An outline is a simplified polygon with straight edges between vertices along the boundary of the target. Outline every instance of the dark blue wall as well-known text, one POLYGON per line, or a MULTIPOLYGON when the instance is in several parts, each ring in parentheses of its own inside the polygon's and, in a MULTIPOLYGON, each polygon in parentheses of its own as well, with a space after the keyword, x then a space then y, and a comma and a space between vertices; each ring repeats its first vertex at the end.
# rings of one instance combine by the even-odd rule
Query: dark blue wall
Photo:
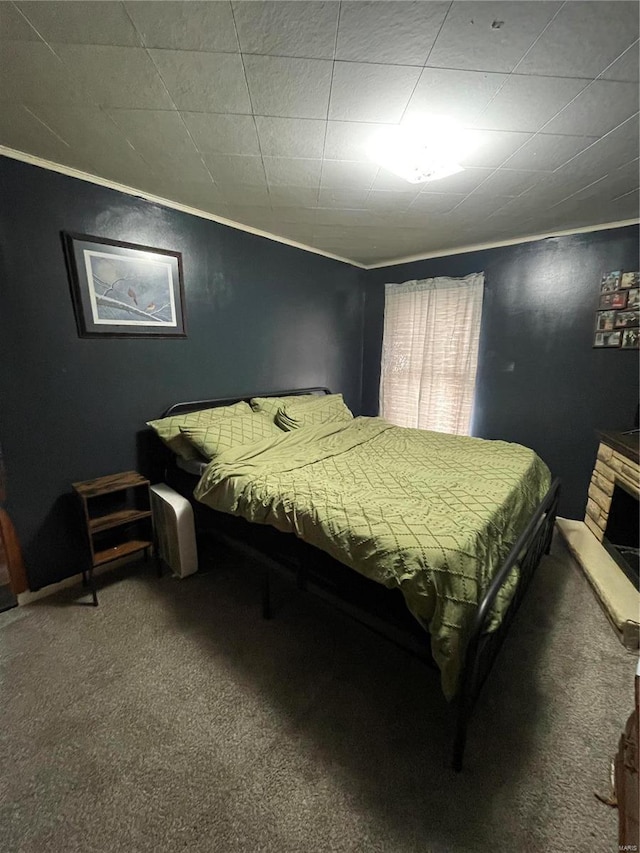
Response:
POLYGON ((638 225, 623 228, 562 237, 415 262, 368 271, 362 277, 366 287, 362 412, 369 415, 377 413, 385 282, 400 282, 443 275, 456 277, 479 271, 486 273, 473 434, 481 437, 518 442, 534 448, 563 482, 562 515, 582 519, 597 446, 596 429, 627 429, 632 427, 638 399, 638 350, 592 349, 595 316, 602 273, 615 269, 638 270, 638 225))
POLYGON ((564 481, 563 514, 581 518, 597 443, 596 428, 629 428, 637 405, 638 352, 592 349, 594 315, 601 273, 616 268, 636 269, 638 262, 638 227, 559 238, 366 271, 91 184, 0 157, 0 438, 6 459, 9 509, 22 542, 33 589, 80 571, 82 544, 70 482, 135 467, 145 470, 143 447, 144 423, 174 401, 322 384, 342 392, 354 411, 376 414, 385 282, 484 270, 486 279, 474 434, 520 442, 535 448, 564 481), (188 337, 183 340, 81 339, 77 336, 60 234, 64 230, 98 235, 183 252, 188 337))
POLYGON ((71 482, 141 466, 138 442, 146 423, 175 401, 310 386, 325 386, 344 393, 347 403, 357 412, 360 406, 363 311, 363 290, 354 267, 85 182, 0 157, 0 435, 7 469, 8 509, 17 528, 24 550, 32 589, 78 572, 81 568, 82 542, 70 489, 71 482), (60 234, 63 229, 179 251, 183 254, 188 337, 184 340, 80 339, 77 334, 60 234))

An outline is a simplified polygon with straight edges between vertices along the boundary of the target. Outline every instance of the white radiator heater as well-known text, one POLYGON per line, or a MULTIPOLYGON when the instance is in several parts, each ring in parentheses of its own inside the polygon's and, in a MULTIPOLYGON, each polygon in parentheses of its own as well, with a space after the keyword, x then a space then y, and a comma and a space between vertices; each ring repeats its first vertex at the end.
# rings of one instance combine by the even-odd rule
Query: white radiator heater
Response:
POLYGON ((178 577, 183 578, 195 573, 198 568, 198 561, 193 510, 188 500, 163 483, 151 486, 151 502, 158 552, 158 556, 178 577))

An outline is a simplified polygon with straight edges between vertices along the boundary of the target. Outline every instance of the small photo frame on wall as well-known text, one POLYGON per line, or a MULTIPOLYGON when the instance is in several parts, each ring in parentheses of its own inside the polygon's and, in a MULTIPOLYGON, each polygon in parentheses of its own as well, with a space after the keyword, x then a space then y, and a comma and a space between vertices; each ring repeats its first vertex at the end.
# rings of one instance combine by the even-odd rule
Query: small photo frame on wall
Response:
POLYGON ((630 310, 640 310, 640 289, 634 288, 628 291, 627 305, 623 306, 630 310))
POLYGON ((596 348, 610 348, 614 347, 617 348, 621 346, 622 331, 614 331, 612 332, 596 332, 593 346, 596 348))
POLYGON ((618 290, 620 291, 608 292, 601 295, 599 307, 601 309, 623 309, 627 307, 628 292, 618 290))
POLYGON ((606 273, 602 276, 601 285, 600 289, 602 294, 612 292, 618 290, 620 286, 622 273, 619 269, 618 271, 613 271, 606 273))
POLYGON ((640 335, 640 329, 636 328, 630 328, 624 330, 622 334, 621 348, 626 349, 639 349, 640 335))
POLYGON ((615 317, 615 328, 623 328, 638 327, 640 324, 640 311, 617 311, 615 317))
POLYGON ((596 313, 596 331, 613 331, 615 327, 616 317, 616 311, 600 311, 596 313))
POLYGON ((62 232, 78 333, 82 337, 185 337, 184 292, 181 253, 87 235, 62 232))
POLYGON ((623 289, 638 288, 640 285, 640 273, 636 271, 637 272, 624 272, 621 277, 620 286, 623 289))

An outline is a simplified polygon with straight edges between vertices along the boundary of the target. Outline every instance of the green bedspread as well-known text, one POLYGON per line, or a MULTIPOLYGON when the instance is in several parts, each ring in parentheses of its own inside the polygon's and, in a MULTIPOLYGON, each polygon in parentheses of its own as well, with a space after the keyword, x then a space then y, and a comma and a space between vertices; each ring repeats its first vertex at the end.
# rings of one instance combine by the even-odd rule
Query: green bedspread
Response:
MULTIPOLYGON (((379 418, 357 418, 352 421, 305 427, 252 445, 226 451, 209 464, 194 493, 196 498, 213 508, 291 532, 369 578, 400 589, 411 612, 431 636, 432 653, 441 670, 443 690, 448 699, 455 694, 473 612, 522 528, 550 486, 550 472, 532 450, 513 444, 397 427, 379 418)), ((493 617, 493 628, 509 601, 509 587, 497 603, 493 617)))

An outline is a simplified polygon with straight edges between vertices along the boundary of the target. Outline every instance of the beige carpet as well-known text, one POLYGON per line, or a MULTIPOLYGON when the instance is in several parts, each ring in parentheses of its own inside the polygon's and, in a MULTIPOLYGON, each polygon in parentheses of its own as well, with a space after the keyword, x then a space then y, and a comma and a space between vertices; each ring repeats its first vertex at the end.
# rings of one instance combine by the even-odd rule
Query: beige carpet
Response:
POLYGON ((14 852, 171 851, 270 853, 440 853, 617 851, 617 813, 596 800, 593 791, 608 792, 609 763, 633 700, 634 656, 622 649, 585 580, 557 541, 554 556, 545 560, 484 693, 471 726, 465 773, 456 776, 449 768, 451 717, 433 674, 418 661, 322 603, 282 585, 274 621, 260 620, 257 580, 251 565, 220 549, 213 570, 182 581, 154 578, 151 567, 137 566, 100 578, 100 608, 81 606, 79 589, 0 615, 1 707, 0 849, 14 852))

